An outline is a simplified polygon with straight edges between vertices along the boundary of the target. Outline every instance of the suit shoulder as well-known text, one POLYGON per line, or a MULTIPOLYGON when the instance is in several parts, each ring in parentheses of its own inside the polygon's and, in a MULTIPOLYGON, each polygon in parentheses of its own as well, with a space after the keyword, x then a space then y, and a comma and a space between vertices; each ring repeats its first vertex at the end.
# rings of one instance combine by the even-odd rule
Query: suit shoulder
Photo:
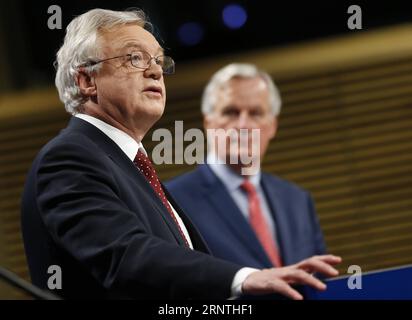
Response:
POLYGON ((102 152, 92 140, 83 134, 76 132, 69 132, 62 130, 58 135, 53 138, 41 148, 36 157, 34 163, 41 163, 45 161, 66 159, 77 159, 81 161, 92 159, 102 152))
POLYGON ((170 190, 185 188, 197 186, 200 178, 200 174, 199 169, 196 169, 189 172, 183 174, 165 182, 166 187, 170 190))
POLYGON ((295 183, 279 177, 268 173, 263 173, 262 176, 267 182, 271 183, 276 185, 279 190, 290 193, 309 194, 309 191, 299 186, 295 183))
POLYGON ((98 147, 89 137, 78 132, 62 130, 59 134, 46 143, 41 149, 39 153, 46 153, 56 149, 65 148, 69 150, 88 150, 93 149, 98 147))

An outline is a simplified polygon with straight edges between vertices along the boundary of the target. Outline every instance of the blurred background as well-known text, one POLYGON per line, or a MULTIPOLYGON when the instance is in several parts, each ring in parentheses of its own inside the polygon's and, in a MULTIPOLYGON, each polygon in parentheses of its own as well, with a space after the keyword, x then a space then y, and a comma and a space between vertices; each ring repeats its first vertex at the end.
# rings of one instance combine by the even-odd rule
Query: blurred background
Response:
MULTIPOLYGON (((256 64, 270 73, 279 87, 284 102, 278 135, 271 144, 264 162, 264 169, 294 182, 311 191, 315 199, 322 228, 330 251, 345 258, 340 272, 346 273, 348 265, 357 264, 365 271, 412 264, 412 5, 406 2, 322 1, 154 1, 27 1, 0 1, 0 265, 29 280, 20 231, 20 197, 27 172, 35 155, 42 146, 66 125, 69 118, 55 91, 53 61, 64 36, 64 29, 74 16, 96 7, 118 10, 133 7, 143 8, 155 26, 154 33, 169 54, 176 59, 177 73, 167 78, 168 100, 164 116, 155 128, 174 128, 174 120, 184 120, 184 129, 201 128, 200 98, 203 87, 216 70, 230 62, 248 62, 256 64), (354 3, 362 8, 362 30, 350 30, 346 24, 350 16, 346 11, 354 3), (62 11, 62 29, 49 30, 47 22, 51 15, 47 11, 50 5, 59 5, 62 11)), ((165 180, 193 168, 186 165, 158 166, 159 175, 165 180)), ((28 297, 0 282, 0 299, 19 299, 28 297)), ((149 132, 144 143, 149 152, 154 145, 149 132)))

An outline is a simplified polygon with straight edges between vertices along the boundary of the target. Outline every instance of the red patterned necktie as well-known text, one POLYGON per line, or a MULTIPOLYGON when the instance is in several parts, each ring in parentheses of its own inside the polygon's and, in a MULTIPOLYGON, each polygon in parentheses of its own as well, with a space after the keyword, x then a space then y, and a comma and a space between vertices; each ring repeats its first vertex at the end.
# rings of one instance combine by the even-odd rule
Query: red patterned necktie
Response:
POLYGON ((269 230, 268 226, 263 216, 258 195, 255 188, 252 183, 245 179, 241 186, 246 192, 248 197, 249 207, 249 221, 254 231, 266 253, 270 259, 273 265, 277 267, 282 267, 282 262, 278 250, 269 230))
POLYGON ((135 158, 133 162, 137 168, 144 176, 160 199, 174 221, 187 247, 191 247, 190 246, 187 239, 183 232, 171 207, 166 197, 158 177, 152 163, 148 157, 139 149, 135 158))

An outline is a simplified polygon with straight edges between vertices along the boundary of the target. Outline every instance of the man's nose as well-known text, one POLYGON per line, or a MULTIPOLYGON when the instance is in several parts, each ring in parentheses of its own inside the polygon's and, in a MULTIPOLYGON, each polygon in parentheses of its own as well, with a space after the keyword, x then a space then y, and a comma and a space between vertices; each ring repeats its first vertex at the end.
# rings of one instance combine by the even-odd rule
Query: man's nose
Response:
POLYGON ((237 120, 237 125, 238 129, 250 129, 252 125, 252 122, 247 111, 242 111, 244 112, 240 112, 240 113, 237 120))
POLYGON ((163 74, 163 70, 161 66, 154 61, 154 59, 151 59, 149 63, 149 67, 145 70, 145 74, 146 76, 157 80, 161 78, 163 74))

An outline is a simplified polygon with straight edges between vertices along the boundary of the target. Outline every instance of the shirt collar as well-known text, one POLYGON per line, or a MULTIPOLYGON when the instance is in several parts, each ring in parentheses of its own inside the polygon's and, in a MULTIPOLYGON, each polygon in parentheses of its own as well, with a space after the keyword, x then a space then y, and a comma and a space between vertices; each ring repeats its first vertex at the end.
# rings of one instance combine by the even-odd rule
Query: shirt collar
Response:
POLYGON ((239 188, 245 179, 247 179, 253 184, 255 188, 258 188, 260 182, 261 174, 260 170, 256 175, 248 176, 244 176, 240 175, 234 171, 220 159, 212 152, 209 152, 207 156, 207 163, 211 169, 215 174, 222 182, 229 191, 233 191, 239 188))
POLYGON ((96 127, 100 130, 116 143, 127 156, 131 161, 133 161, 139 149, 147 155, 142 143, 135 140, 130 136, 124 132, 117 128, 112 126, 101 120, 89 115, 79 113, 74 116, 81 119, 82 119, 88 122, 96 127))

